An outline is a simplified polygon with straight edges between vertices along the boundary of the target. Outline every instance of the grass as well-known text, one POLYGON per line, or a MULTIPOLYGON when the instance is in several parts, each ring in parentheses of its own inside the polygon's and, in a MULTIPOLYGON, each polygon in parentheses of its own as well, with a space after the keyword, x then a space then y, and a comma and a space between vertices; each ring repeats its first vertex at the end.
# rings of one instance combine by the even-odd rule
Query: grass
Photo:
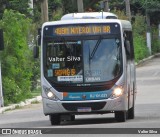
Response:
POLYGON ((35 101, 31 102, 31 104, 37 104, 41 102, 38 101, 35 101))
POLYGON ((35 90, 31 92, 31 96, 34 97, 42 95, 41 94, 41 87, 40 87, 35 90))

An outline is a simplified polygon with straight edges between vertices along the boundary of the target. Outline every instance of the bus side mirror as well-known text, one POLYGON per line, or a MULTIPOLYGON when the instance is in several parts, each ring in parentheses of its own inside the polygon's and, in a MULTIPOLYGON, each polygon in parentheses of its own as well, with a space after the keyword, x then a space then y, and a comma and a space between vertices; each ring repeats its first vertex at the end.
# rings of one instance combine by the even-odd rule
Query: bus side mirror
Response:
POLYGON ((33 50, 33 54, 34 58, 38 58, 39 56, 39 47, 38 46, 34 46, 33 50))
POLYGON ((0 29, 0 50, 3 50, 4 48, 4 44, 3 31, 4 30, 0 29))
POLYGON ((41 28, 38 29, 37 41, 37 45, 40 46, 41 44, 41 28))
POLYGON ((128 40, 125 40, 125 43, 124 43, 127 55, 130 55, 131 54, 131 50, 130 43, 128 40))

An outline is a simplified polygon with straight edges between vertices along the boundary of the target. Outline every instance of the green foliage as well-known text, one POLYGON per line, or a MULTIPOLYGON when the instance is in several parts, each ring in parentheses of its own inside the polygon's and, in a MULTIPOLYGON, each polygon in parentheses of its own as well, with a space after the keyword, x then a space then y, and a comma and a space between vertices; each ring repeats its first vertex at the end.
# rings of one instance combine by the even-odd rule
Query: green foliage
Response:
POLYGON ((152 50, 152 54, 154 54, 160 52, 160 40, 158 39, 154 39, 152 42, 152 48, 151 46, 152 50))
POLYGON ((63 8, 62 1, 63 0, 51 0, 49 1, 48 2, 49 16, 49 20, 52 20, 50 21, 55 20, 59 20, 61 17, 63 13, 63 9, 62 6, 63 8))
POLYGON ((139 35, 143 35, 145 37, 146 30, 145 17, 145 16, 138 14, 135 16, 135 20, 133 24, 133 29, 134 33, 138 34, 139 35))
POLYGON ((63 14, 63 13, 62 9, 56 9, 58 10, 54 12, 53 15, 53 19, 54 21, 59 20, 60 20, 63 14))
POLYGON ((9 3, 7 8, 18 11, 21 13, 28 15, 29 13, 29 4, 30 0, 23 0, 23 3, 22 0, 9 0, 9 2, 7 3, 9 3))
POLYGON ((27 44, 28 38, 28 29, 29 31, 31 21, 24 15, 17 12, 15 12, 11 10, 5 10, 2 20, 0 23, 1 29, 2 27, 4 31, 5 49, 1 55, 2 69, 3 87, 5 104, 18 102, 22 100, 30 95, 31 82, 32 70, 33 63, 31 61, 31 50, 29 50, 28 43, 27 44))
POLYGON ((28 2, 29 4, 30 0, 22 0, 24 1, 20 0, 0 0, 0 18, 2 18, 4 10, 7 9, 11 9, 19 12, 28 16, 30 16, 30 11, 28 2))
MULTIPOLYGON (((145 17, 139 14, 138 13, 135 17, 135 20, 133 24, 133 32, 134 40, 133 38, 134 42, 133 40, 134 44, 135 56, 135 61, 137 62, 141 60, 149 55, 148 50, 146 43, 145 33, 146 33, 145 17)), ((115 13, 118 17, 120 19, 127 19, 127 18, 124 12, 119 10, 115 10, 111 12, 115 13)))
POLYGON ((75 12, 78 12, 77 5, 77 0, 62 0, 63 10, 64 14, 75 12))
POLYGON ((133 24, 134 39, 135 55, 135 61, 137 62, 141 60, 149 55, 147 46, 146 41, 146 36, 145 38, 146 32, 145 17, 141 15, 138 14, 135 16, 135 20, 133 24))
POLYGON ((126 16, 124 11, 122 11, 114 9, 112 12, 118 16, 118 19, 127 20, 127 16, 126 16))
POLYGON ((41 5, 39 1, 33 1, 34 3, 33 15, 32 18, 33 22, 37 24, 38 26, 40 24, 41 18, 41 6, 39 5, 41 5))
POLYGON ((147 46, 146 45, 146 41, 144 37, 136 34, 135 36, 134 34, 134 42, 135 56, 135 61, 137 62, 143 59, 149 55, 147 46))
POLYGON ((160 38, 157 36, 159 35, 158 32, 159 32, 157 28, 157 26, 153 26, 152 29, 152 48, 151 46, 152 50, 152 54, 154 54, 160 52, 160 38))

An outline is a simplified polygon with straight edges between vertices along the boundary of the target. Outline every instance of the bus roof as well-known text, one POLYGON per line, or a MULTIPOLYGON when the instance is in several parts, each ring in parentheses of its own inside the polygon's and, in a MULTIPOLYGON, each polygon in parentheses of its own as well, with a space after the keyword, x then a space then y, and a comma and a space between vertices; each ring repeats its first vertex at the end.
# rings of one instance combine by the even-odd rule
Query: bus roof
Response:
POLYGON ((117 19, 118 18, 115 14, 108 12, 88 12, 84 13, 73 13, 67 14, 63 16, 62 16, 61 20, 66 20, 81 19, 117 19))

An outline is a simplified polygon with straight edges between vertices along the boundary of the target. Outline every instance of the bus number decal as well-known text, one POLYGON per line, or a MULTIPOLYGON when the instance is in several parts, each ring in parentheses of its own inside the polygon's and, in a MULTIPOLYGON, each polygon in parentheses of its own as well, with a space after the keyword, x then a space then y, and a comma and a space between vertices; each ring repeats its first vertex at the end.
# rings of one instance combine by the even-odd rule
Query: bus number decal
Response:
POLYGON ((99 94, 98 93, 96 94, 90 94, 90 98, 92 99, 103 98, 107 98, 107 93, 103 93, 99 94))
POLYGON ((86 70, 85 73, 85 75, 89 77, 90 76, 99 76, 103 73, 102 72, 101 70, 86 70))
POLYGON ((92 81, 100 81, 101 80, 100 77, 86 77, 86 80, 87 82, 92 81))
POLYGON ((60 68, 60 64, 58 63, 53 63, 52 65, 52 69, 59 69, 60 68))
POLYGON ((57 81, 81 81, 79 82, 83 81, 83 76, 81 75, 76 75, 74 76, 59 76, 57 77, 57 81))
POLYGON ((53 77, 53 71, 54 70, 50 69, 46 72, 48 73, 48 77, 53 77))
POLYGON ((54 76, 74 76, 76 74, 76 70, 74 69, 58 69, 54 71, 54 76))

